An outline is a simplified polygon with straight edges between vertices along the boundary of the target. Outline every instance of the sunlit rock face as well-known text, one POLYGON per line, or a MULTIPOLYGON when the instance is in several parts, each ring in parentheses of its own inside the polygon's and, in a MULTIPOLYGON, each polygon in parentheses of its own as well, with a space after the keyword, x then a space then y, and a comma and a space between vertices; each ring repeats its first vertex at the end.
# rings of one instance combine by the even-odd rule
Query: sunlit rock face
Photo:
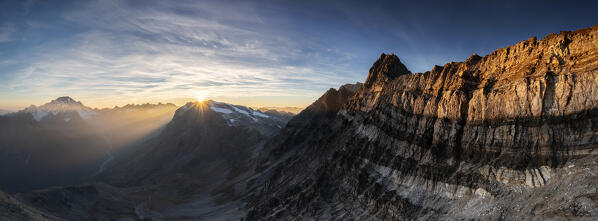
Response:
POLYGON ((371 69, 366 82, 330 120, 313 128, 313 137, 298 137, 303 128, 286 128, 276 147, 271 147, 270 158, 262 164, 269 174, 259 193, 254 195, 249 206, 248 220, 341 219, 365 220, 428 219, 507 219, 594 217, 598 214, 596 149, 598 140, 598 26, 586 29, 549 35, 541 40, 534 38, 495 51, 483 57, 475 55, 463 62, 452 62, 423 73, 411 74, 395 55, 382 54, 371 69), (287 150, 294 150, 290 156, 284 156, 287 150))

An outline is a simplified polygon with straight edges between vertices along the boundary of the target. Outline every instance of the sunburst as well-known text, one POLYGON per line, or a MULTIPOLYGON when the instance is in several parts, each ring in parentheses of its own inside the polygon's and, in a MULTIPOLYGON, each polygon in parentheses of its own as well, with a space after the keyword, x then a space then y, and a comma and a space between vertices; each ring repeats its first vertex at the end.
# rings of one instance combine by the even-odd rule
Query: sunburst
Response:
POLYGON ((200 90, 195 92, 195 98, 196 98, 198 102, 201 102, 205 101, 209 94, 207 91, 200 90))

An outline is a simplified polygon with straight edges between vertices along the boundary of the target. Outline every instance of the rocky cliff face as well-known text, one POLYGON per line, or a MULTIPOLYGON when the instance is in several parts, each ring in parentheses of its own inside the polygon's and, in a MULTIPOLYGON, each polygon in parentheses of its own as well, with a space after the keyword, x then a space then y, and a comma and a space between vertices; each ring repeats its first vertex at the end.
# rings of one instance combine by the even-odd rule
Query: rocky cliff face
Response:
MULTIPOLYGON (((281 146, 273 149, 296 149, 295 154, 272 167, 260 193, 255 195, 250 205, 249 219, 366 219, 510 219, 592 217, 598 215, 596 148, 598 143, 598 26, 582 30, 549 35, 541 40, 533 38, 496 51, 484 57, 474 55, 463 62, 454 62, 434 67, 430 72, 411 74, 395 55, 382 55, 371 69, 365 84, 346 102, 333 119, 317 128, 319 135, 299 144, 287 143, 298 147, 281 146)), ((285 140, 297 139, 298 129, 288 128, 285 140)))

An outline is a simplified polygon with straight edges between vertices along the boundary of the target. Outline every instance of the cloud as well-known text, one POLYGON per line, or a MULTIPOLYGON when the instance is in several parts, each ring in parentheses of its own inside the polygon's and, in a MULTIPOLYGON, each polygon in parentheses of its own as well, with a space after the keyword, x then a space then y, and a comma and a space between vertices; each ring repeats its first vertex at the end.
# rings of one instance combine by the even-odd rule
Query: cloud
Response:
POLYGON ((241 3, 234 7, 212 3, 177 3, 166 5, 156 2, 142 7, 117 1, 98 1, 64 13, 62 18, 84 30, 68 37, 65 44, 58 47, 41 46, 25 67, 18 71, 9 86, 8 90, 31 94, 71 94, 108 100, 116 96, 123 100, 140 98, 173 99, 192 95, 198 90, 209 91, 214 98, 225 97, 305 96, 315 97, 329 87, 338 87, 341 83, 353 81, 354 75, 350 67, 338 65, 337 61, 330 60, 331 54, 341 59, 348 59, 351 55, 318 45, 308 39, 298 39, 272 29, 259 14, 263 12, 255 5, 241 3), (307 57, 304 50, 308 47, 314 48, 307 57))

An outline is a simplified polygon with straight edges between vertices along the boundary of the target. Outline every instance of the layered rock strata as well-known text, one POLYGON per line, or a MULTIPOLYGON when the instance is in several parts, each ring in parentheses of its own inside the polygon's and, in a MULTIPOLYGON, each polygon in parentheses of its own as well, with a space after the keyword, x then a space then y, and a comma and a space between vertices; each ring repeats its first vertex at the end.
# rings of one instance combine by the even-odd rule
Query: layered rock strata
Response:
POLYGON ((332 120, 316 128, 318 136, 302 142, 293 142, 301 129, 288 129, 283 136, 288 136, 271 152, 280 155, 277 150, 295 150, 293 155, 271 167, 271 172, 263 187, 250 204, 248 219, 383 219, 505 219, 593 216, 597 215, 596 150, 598 138, 598 26, 582 30, 549 35, 540 40, 533 38, 491 53, 483 57, 474 55, 463 62, 452 62, 423 73, 411 74, 395 55, 382 54, 371 69, 364 85, 340 109, 332 120))

